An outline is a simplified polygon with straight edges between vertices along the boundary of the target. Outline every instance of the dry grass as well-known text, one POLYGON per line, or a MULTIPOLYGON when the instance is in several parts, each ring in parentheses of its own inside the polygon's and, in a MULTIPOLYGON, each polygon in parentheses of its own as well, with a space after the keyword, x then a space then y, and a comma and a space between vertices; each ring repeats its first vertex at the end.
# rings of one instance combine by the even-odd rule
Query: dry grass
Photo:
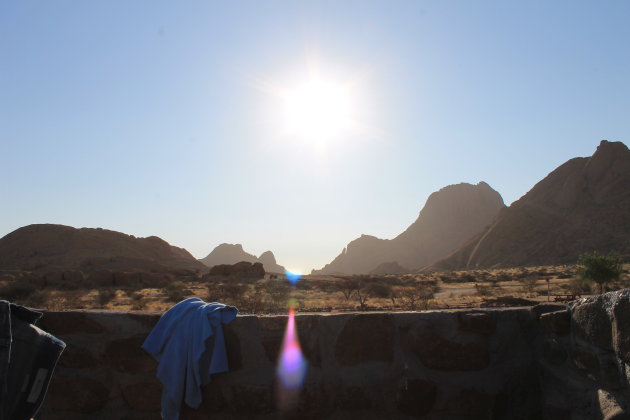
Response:
MULTIPOLYGON (((238 306, 242 313, 286 313, 289 302, 303 312, 314 311, 382 310, 431 309, 466 307, 478 307, 488 300, 507 296, 542 302, 554 300, 554 295, 571 294, 589 295, 591 291, 590 286, 575 278, 575 266, 551 266, 487 270, 476 270, 421 274, 369 276, 305 276, 294 288, 283 279, 240 280, 219 278, 209 281, 178 279, 161 288, 145 288, 141 286, 86 288, 63 290, 38 287, 13 280, 0 281, 0 298, 36 308, 51 310, 84 309, 133 310, 164 311, 181 299, 194 296, 210 301, 218 301, 238 306), (356 287, 351 290, 342 288, 343 281, 349 288, 356 287)), ((627 269, 619 281, 608 286, 608 290, 615 290, 630 286, 630 276, 627 269)))

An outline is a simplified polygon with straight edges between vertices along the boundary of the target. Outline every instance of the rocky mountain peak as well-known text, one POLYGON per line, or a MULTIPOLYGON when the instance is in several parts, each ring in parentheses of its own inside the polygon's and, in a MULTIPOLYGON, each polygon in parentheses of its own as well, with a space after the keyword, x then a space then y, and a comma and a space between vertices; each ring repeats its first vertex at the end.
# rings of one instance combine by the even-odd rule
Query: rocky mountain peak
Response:
POLYGON ((251 263, 259 262, 263 264, 265 270, 269 272, 284 272, 285 268, 277 264, 274 254, 270 251, 265 251, 258 257, 245 251, 244 250, 242 244, 233 244, 223 243, 216 247, 213 251, 200 261, 208 267, 212 267, 218 265, 234 264, 243 261, 251 263))
POLYGON ((389 266, 380 267, 378 271, 395 269, 394 264, 411 269, 416 269, 446 256, 465 240, 480 232, 493 221, 497 214, 504 206, 501 196, 485 182, 481 182, 476 185, 465 183, 447 186, 430 195, 415 222, 393 240, 381 239, 365 234, 349 243, 342 253, 321 270, 314 270, 315 273, 331 273, 364 274, 369 273, 383 263, 389 263, 389 266))
POLYGON ((573 158, 561 165, 539 182, 526 194, 501 213, 500 217, 480 235, 444 260, 437 263, 434 268, 443 269, 502 266, 541 265, 575 263, 580 253, 596 251, 604 253, 615 252, 622 255, 630 255, 630 151, 624 143, 603 140, 591 157, 573 158))

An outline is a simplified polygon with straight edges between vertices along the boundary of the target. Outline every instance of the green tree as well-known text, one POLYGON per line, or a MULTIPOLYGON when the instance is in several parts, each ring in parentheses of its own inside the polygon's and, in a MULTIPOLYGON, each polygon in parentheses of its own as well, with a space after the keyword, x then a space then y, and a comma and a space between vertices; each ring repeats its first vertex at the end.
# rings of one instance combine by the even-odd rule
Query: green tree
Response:
POLYGON ((603 287, 605 284, 618 279, 623 271, 622 262, 619 257, 611 253, 607 255, 602 255, 594 252, 580 255, 578 262, 578 273, 582 279, 594 282, 599 285, 599 294, 603 293, 603 287))

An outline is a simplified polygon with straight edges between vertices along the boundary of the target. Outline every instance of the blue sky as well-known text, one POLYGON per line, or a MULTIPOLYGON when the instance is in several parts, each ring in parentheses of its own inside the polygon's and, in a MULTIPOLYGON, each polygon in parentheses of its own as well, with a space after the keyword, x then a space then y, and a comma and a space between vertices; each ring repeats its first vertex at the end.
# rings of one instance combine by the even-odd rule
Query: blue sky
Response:
POLYGON ((452 183, 486 181, 511 204, 558 165, 573 157, 591 155, 601 139, 630 141, 630 3, 625 1, 453 1, 209 2, 107 1, 93 2, 63 1, 7 1, 0 3, 0 236, 31 223, 57 223, 80 227, 102 227, 140 236, 157 235, 201 258, 222 242, 242 243, 247 251, 258 254, 270 248, 286 267, 307 271, 329 262, 351 240, 364 233, 391 239, 413 221, 430 193, 452 183), (275 92, 306 81, 314 63, 325 78, 351 85, 356 118, 364 129, 338 135, 322 151, 297 136, 287 136, 278 122, 283 103, 275 92))

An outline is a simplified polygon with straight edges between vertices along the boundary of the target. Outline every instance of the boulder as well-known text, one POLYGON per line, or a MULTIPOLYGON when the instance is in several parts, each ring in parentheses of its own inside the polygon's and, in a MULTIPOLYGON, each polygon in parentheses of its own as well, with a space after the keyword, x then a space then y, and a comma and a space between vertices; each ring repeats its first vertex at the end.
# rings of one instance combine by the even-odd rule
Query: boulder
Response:
POLYGON ((602 349, 612 350, 612 338, 611 323, 606 308, 607 295, 601 295, 576 301, 571 305, 572 317, 572 328, 576 336, 602 349))

